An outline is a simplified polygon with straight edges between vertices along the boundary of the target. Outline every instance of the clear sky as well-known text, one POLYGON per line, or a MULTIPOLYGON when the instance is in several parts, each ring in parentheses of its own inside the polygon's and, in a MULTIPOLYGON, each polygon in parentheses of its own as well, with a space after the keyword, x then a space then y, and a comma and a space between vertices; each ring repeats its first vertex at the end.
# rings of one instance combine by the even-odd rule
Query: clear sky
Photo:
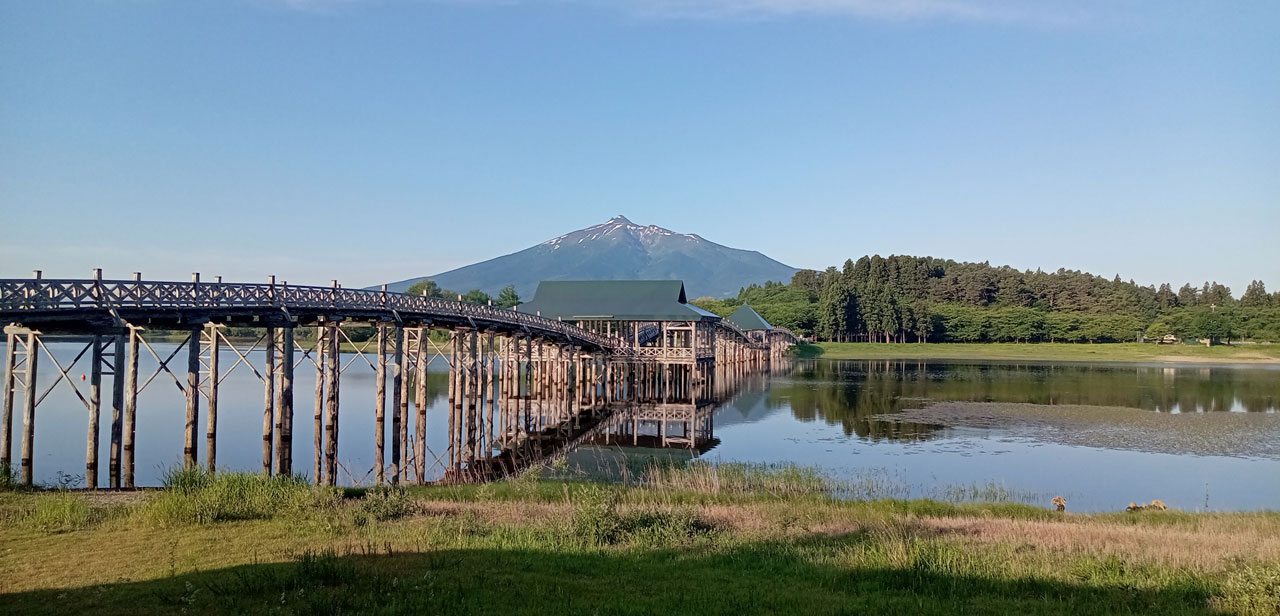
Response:
POLYGON ((233 280, 262 280, 271 273, 291 282, 361 286, 438 272, 516 250, 619 215, 766 254, 793 266, 819 268, 870 253, 927 255, 1046 269, 1066 267, 1148 283, 1220 280, 1239 295, 1255 277, 1280 289, 1280 1, 1141 0, 1050 2, 999 0, 41 0, 0 2, 0 276, 87 276, 93 266, 118 279, 140 269, 148 278, 188 279, 192 270, 233 280))

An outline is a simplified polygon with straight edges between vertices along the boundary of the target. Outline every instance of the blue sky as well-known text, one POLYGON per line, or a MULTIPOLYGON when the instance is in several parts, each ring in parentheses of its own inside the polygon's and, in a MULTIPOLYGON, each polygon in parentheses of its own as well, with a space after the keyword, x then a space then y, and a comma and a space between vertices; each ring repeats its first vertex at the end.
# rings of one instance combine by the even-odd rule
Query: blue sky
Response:
POLYGON ((434 273, 519 249, 617 215, 765 253, 793 266, 820 268, 868 253, 908 253, 1049 269, 1066 267, 1150 283, 1220 280, 1239 294, 1256 277, 1280 289, 1280 5, 1274 1, 750 0, 121 0, 0 2, 0 276, 82 276, 101 266, 108 277, 188 278, 191 272, 260 281, 272 273, 291 282, 360 286, 434 273))

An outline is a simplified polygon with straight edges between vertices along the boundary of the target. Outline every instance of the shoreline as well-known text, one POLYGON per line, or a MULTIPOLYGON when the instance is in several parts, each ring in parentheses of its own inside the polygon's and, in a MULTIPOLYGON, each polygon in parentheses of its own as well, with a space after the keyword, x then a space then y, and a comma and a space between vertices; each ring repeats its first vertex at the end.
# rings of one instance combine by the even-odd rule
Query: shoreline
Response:
POLYGON ((732 614, 769 613, 955 613, 957 608, 986 613, 1122 614, 1151 611, 1168 614, 1241 613, 1240 606, 1271 606, 1280 545, 1280 513, 1198 513, 1170 510, 1085 514, 1004 502, 954 503, 925 500, 838 501, 825 497, 813 477, 792 471, 702 467, 652 469, 640 486, 540 479, 535 473, 493 484, 343 491, 244 474, 139 495, 126 502, 97 502, 83 494, 0 492, 0 539, 7 548, 0 561, 0 609, 30 614, 237 613, 685 613, 732 614), (624 586, 664 588, 664 594, 617 593, 624 586))
POLYGON ((802 359, 907 360, 954 361, 958 360, 1149 364, 1174 365, 1180 364, 1261 367, 1280 366, 1280 345, 1264 345, 1226 346, 1160 345, 1141 343, 1082 344, 1066 343, 845 343, 822 342, 799 345, 795 357, 802 359))

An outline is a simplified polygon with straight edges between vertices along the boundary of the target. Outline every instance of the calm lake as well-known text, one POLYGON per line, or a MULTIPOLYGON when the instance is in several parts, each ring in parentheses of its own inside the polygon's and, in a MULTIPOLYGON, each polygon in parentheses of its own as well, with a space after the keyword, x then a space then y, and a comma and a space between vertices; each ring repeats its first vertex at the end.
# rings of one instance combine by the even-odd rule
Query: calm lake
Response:
MULTIPOLYGON (((1187 510, 1280 510, 1280 366, 1232 366, 926 361, 803 360, 768 375, 746 379, 735 395, 715 407, 713 431, 718 443, 700 457, 714 461, 814 466, 843 484, 849 496, 1023 501, 1045 506, 1053 496, 1062 495, 1074 511, 1119 510, 1132 501, 1162 499, 1172 507, 1187 510), (922 409, 934 413, 923 421, 912 414, 922 409), (957 412, 966 419, 955 424, 950 418, 957 412)), ((138 394, 136 470, 139 485, 158 485, 165 470, 181 461, 185 400, 168 373, 161 372, 138 394)), ((61 474, 83 477, 87 414, 83 405, 63 381, 36 410, 36 481, 56 485, 61 474)), ((255 471, 261 460, 262 384, 243 364, 225 377, 220 388, 219 467, 255 471)), ((374 372, 361 357, 344 355, 339 459, 349 475, 345 483, 365 481, 373 460, 374 372)), ((313 368, 304 362, 296 372, 295 468, 311 469, 313 368)), ((429 382, 428 445, 438 455, 445 447, 447 364, 437 358, 429 382)), ((617 459, 654 457, 655 450, 610 446, 585 448, 569 458, 576 471, 617 464, 617 459)), ((48 346, 65 368, 84 345, 54 342, 48 346)), ((104 407, 101 442, 101 482, 105 486, 110 414, 104 407)), ((68 373, 86 397, 88 362, 83 357, 68 373)), ((41 392, 59 375, 53 363, 41 357, 41 392)), ((144 350, 140 365, 140 387, 160 363, 144 350)), ((674 459, 700 455, 690 449, 671 449, 660 454, 674 459)), ((220 358, 224 371, 241 358, 227 349, 220 358)), ((152 343, 162 360, 176 348, 172 343, 152 343)), ((18 452, 21 416, 19 399, 15 415, 15 460, 18 452)), ((201 402, 199 457, 203 460, 204 406, 201 402)), ((259 366, 260 352, 248 356, 259 366)))

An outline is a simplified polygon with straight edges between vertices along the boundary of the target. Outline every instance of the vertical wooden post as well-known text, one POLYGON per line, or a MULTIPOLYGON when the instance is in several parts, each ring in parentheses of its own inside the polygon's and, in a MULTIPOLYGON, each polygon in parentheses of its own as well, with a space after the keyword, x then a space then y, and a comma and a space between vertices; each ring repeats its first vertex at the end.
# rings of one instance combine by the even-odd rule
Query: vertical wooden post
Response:
POLYGON ((481 385, 482 378, 479 372, 483 366, 478 357, 478 331, 472 330, 469 336, 470 352, 468 360, 468 390, 470 394, 465 402, 466 423, 467 437, 466 435, 467 459, 468 467, 474 467, 476 458, 477 438, 477 432, 476 417, 479 411, 478 407, 483 404, 481 385))
POLYGON ((294 393, 293 389, 294 371, 294 327, 290 322, 280 329, 281 353, 281 366, 277 396, 277 419, 276 436, 277 440, 276 453, 277 458, 276 467, 277 475, 292 475, 292 440, 294 409, 294 393))
POLYGON ((274 327, 267 327, 264 336, 267 342, 265 349, 264 370, 263 380, 264 384, 264 411, 262 427, 262 463, 264 476, 271 477, 273 469, 273 447, 275 434, 274 430, 276 421, 275 398, 276 368, 276 332, 274 327))
POLYGON ((139 340, 139 334, 138 329, 131 326, 128 329, 128 350, 127 371, 125 379, 124 418, 122 455, 123 477, 124 488, 135 488, 134 478, 135 458, 136 410, 139 340))
POLYGON ((98 456, 100 429, 102 362, 102 335, 95 334, 92 338, 90 385, 88 428, 86 443, 86 472, 85 481, 86 487, 92 490, 98 488, 98 456))
POLYGON ((209 357, 209 381, 208 404, 206 423, 206 450, 207 472, 211 475, 216 472, 217 432, 218 418, 218 396, 220 369, 219 365, 220 345, 220 338, 218 325, 214 323, 209 323, 206 328, 208 339, 209 357))
POLYGON ((402 441, 401 437, 402 421, 402 415, 401 408, 404 402, 403 388, 405 379, 406 365, 404 349, 405 332, 401 324, 396 324, 394 331, 395 339, 392 390, 393 397, 392 406, 392 484, 398 484, 402 476, 402 441))
POLYGON ((327 375, 326 364, 328 352, 326 339, 327 329, 323 324, 316 326, 316 351, 317 355, 316 362, 317 368, 316 373, 314 411, 313 468, 316 485, 324 485, 324 476, 323 452, 324 446, 324 418, 325 382, 327 375))
POLYGON ((329 332, 330 356, 329 360, 326 407, 328 419, 325 456, 326 460, 326 485, 332 486, 336 484, 338 437, 339 413, 339 397, 341 366, 339 323, 331 320, 327 325, 329 332))
MULTIPOLYGON (((488 337, 490 353, 486 373, 486 388, 488 392, 489 402, 486 425, 487 433, 485 459, 489 458, 493 450, 493 443, 497 435, 494 424, 497 401, 501 388, 499 380, 501 375, 498 371, 500 367, 499 356, 496 352, 494 332, 490 332, 488 337)), ((505 350, 505 337, 503 346, 505 350)))
MULTIPOLYGON (((455 444, 456 440, 455 435, 455 405, 460 394, 459 381, 460 364, 461 358, 457 351, 457 344, 452 342, 452 346, 449 361, 447 408, 448 408, 446 449, 448 470, 454 467, 455 454, 456 450, 455 444)), ((451 330, 451 340, 456 338, 456 333, 451 330)))
POLYGON ((5 375, 3 397, 3 414, 0 418, 0 473, 8 474, 12 468, 13 415, 16 381, 17 336, 10 331, 6 336, 6 342, 5 375))
POLYGON ((386 381, 387 353, 386 324, 379 322, 377 326, 377 353, 375 393, 375 485, 383 485, 385 478, 384 452, 385 432, 386 381))
POLYGON ((123 412, 125 393, 124 389, 125 375, 125 347, 124 334, 121 330, 113 336, 112 393, 112 421, 110 431, 109 470, 109 485, 113 490, 121 487, 121 448, 123 433, 123 412))
POLYGON ((24 393, 23 420, 23 430, 21 452, 21 483, 26 486, 33 486, 33 447, 35 412, 37 391, 38 359, 39 355, 37 335, 29 332, 26 337, 27 361, 27 375, 24 393))
POLYGON ((186 416, 184 440, 184 469, 194 469, 197 465, 197 449, 196 440, 199 400, 200 342, 202 327, 197 325, 191 327, 189 331, 186 400, 186 416))
POLYGON ((414 403, 416 412, 414 448, 416 477, 419 484, 425 483, 426 471, 426 411, 427 375, 429 359, 428 355, 430 330, 426 328, 419 328, 419 345, 415 366, 415 392, 414 403))

